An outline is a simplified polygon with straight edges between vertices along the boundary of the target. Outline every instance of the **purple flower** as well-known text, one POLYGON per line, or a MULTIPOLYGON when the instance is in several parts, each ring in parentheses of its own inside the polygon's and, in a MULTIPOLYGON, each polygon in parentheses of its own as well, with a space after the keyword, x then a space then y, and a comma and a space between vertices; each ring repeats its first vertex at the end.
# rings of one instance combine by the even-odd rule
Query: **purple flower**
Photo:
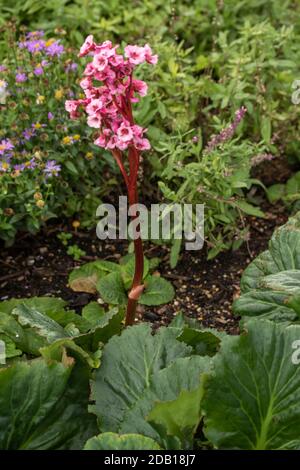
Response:
POLYGON ((15 171, 23 171, 25 169, 25 165, 23 164, 15 164, 17 165, 13 165, 15 166, 13 167, 15 171))
POLYGON ((57 176, 61 169, 61 166, 54 160, 49 160, 46 164, 44 170, 43 169, 46 178, 48 178, 52 176, 57 176))
POLYGON ((76 63, 70 63, 72 64, 68 64, 65 69, 65 70, 67 73, 72 72, 77 70, 78 66, 78 64, 76 63))
POLYGON ((8 150, 10 150, 14 148, 14 146, 10 140, 11 139, 2 139, 0 143, 0 155, 2 155, 8 150))
POLYGON ((37 163, 36 163, 34 158, 32 158, 27 165, 24 165, 29 169, 34 169, 37 165, 37 163))
POLYGON ((48 119, 51 120, 55 117, 54 116, 51 112, 48 112, 48 119))
POLYGON ((43 74, 43 68, 41 67, 36 67, 33 72, 36 76, 39 76, 43 74))
POLYGON ((4 65, 0 65, 0 72, 3 72, 7 70, 7 67, 4 65))
POLYGON ((42 60, 41 65, 43 67, 45 67, 49 65, 49 62, 46 60, 42 60))
POLYGON ((19 83, 25 82, 27 79, 27 77, 25 73, 17 73, 16 76, 16 82, 19 83))
POLYGON ((231 139, 238 125, 242 120, 244 117, 247 110, 243 105, 242 107, 235 112, 235 118, 234 120, 229 126, 224 129, 217 135, 212 136, 205 149, 206 154, 207 153, 211 151, 217 146, 220 144, 224 143, 231 139))
POLYGON ((25 140, 30 140, 35 134, 35 129, 28 128, 26 129, 22 132, 23 137, 24 135, 25 140))
POLYGON ((64 51, 64 49, 63 45, 60 45, 58 41, 53 42, 53 43, 46 47, 45 52, 46 50, 46 54, 52 57, 56 56, 60 56, 64 51))
POLYGON ((28 41, 26 42, 26 46, 27 50, 31 53, 33 53, 41 51, 45 48, 45 41, 41 40, 34 40, 32 41, 28 41))
POLYGON ((44 31, 40 30, 41 31, 36 31, 30 32, 26 34, 26 39, 30 39, 35 38, 33 39, 38 39, 44 36, 44 31))

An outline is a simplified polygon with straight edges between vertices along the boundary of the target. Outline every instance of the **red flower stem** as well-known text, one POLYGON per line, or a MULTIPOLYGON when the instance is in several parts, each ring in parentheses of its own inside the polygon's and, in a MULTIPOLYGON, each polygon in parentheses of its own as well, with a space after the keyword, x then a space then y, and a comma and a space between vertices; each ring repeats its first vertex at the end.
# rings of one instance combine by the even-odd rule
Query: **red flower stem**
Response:
MULTIPOLYGON (((143 290, 143 283, 142 285, 143 278, 144 262, 143 247, 140 229, 140 224, 138 224, 137 229, 138 237, 134 241, 135 265, 135 269, 132 286, 128 296, 127 310, 126 312, 125 327, 133 324, 135 319, 137 303, 140 296, 143 290)), ((130 173, 130 177, 128 191, 129 205, 131 206, 138 203, 137 188, 137 181, 139 162, 139 152, 133 147, 129 148, 130 173)), ((138 215, 132 216, 132 220, 138 219, 138 215)))

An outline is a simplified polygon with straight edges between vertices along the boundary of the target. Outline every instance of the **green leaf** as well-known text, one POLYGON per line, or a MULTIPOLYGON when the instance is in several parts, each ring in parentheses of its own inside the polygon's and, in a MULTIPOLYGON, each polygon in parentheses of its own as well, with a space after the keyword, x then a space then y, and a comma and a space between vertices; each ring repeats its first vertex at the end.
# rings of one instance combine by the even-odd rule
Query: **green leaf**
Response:
POLYGON ((75 165, 70 161, 65 161, 64 164, 66 167, 70 172, 71 173, 76 176, 78 176, 78 171, 75 165))
POLYGON ((300 334, 300 325, 294 325, 286 326, 269 321, 256 319, 248 322, 245 334, 237 337, 229 336, 223 340, 220 352, 213 358, 214 370, 213 374, 204 374, 204 396, 202 402, 202 407, 205 417, 205 435, 217 449, 249 449, 253 450, 282 449, 300 449, 300 368, 297 360, 299 355, 295 347, 295 342, 299 342, 300 334))
POLYGON ((176 239, 174 240, 173 240, 170 253, 170 266, 173 270, 175 268, 178 262, 180 254, 182 244, 182 240, 180 239, 176 239))
POLYGON ((12 310, 12 315, 18 318, 18 322, 23 326, 29 326, 35 330, 50 343, 57 339, 64 338, 70 336, 63 327, 62 327, 56 322, 47 316, 42 314, 38 311, 25 305, 26 304, 22 304, 12 310))
POLYGON ((37 310, 50 316, 55 313, 63 311, 67 303, 67 302, 62 299, 54 297, 31 297, 33 298, 16 299, 12 299, 5 301, 0 302, 0 312, 11 313, 14 308, 20 304, 24 304, 27 306, 37 310))
POLYGON ((157 305, 164 304, 169 302, 173 299, 175 294, 174 289, 171 283, 165 279, 161 277, 155 276, 151 276, 146 279, 145 283, 146 287, 139 300, 139 303, 146 305, 157 305))
POLYGON ((219 348, 221 340, 221 336, 216 330, 208 329, 196 329, 188 327, 185 327, 179 335, 177 339, 186 343, 187 345, 192 346, 195 353, 202 356, 212 356, 216 353, 219 348))
POLYGON ((104 308, 99 305, 96 301, 93 301, 88 304, 83 308, 82 313, 82 317, 88 322, 90 327, 93 327, 102 324, 105 312, 104 308))
POLYGON ((276 321, 292 321, 297 319, 297 315, 295 311, 287 306, 287 302, 289 297, 286 293, 268 290, 252 290, 243 295, 233 303, 233 310, 235 314, 242 316, 260 316, 260 318, 264 318, 276 321))
POLYGON ((299 214, 291 219, 283 226, 275 230, 269 243, 269 249, 258 256, 246 269, 243 274, 241 282, 241 288, 242 292, 246 292, 251 289, 259 287, 259 285, 263 277, 283 271, 295 269, 300 269, 300 229, 299 214))
POLYGON ((82 361, 91 368, 98 368, 100 364, 100 358, 101 354, 100 350, 95 353, 90 352, 85 350, 76 344, 74 340, 66 338, 62 338, 55 341, 49 345, 40 348, 39 352, 42 357, 49 361, 55 360, 56 361, 61 361, 66 350, 73 357, 77 360, 81 360, 82 361))
MULTIPOLYGON (((87 333, 83 335, 79 335, 75 340, 76 343, 85 346, 83 345, 89 344, 89 347, 94 351, 99 348, 99 343, 106 343, 112 336, 117 335, 121 332, 122 327, 122 323, 125 315, 125 310, 119 307, 114 307, 107 311, 102 310, 99 306, 99 315, 97 319, 94 316, 94 322, 91 326, 91 330, 87 333), (88 338, 90 341, 88 344, 86 341, 88 338)), ((95 315, 95 307, 93 304, 94 313, 95 315)), ((89 307, 89 313, 91 313, 89 305, 87 308, 89 307)), ((82 313, 86 316, 86 311, 82 313)))
POLYGON ((176 399, 182 390, 195 390, 199 384, 201 372, 208 369, 209 361, 205 358, 197 356, 188 357, 190 353, 190 348, 176 340, 177 332, 173 329, 161 328, 156 335, 152 336, 150 326, 142 324, 125 330, 120 337, 113 337, 104 348, 100 367, 95 373, 94 381, 92 383, 92 397, 95 401, 95 405, 90 409, 99 417, 99 425, 102 432, 111 431, 122 433, 136 433, 153 438, 164 447, 169 445, 174 446, 177 440, 169 440, 168 436, 163 437, 146 421, 146 417, 153 408, 156 402, 170 401, 176 399))
MULTIPOLYGON (((22 355, 22 351, 19 349, 17 349, 16 345, 7 335, 3 334, 0 333, 0 341, 3 341, 5 345, 5 359, 8 359, 16 357, 22 355)), ((0 363, 1 365, 1 360, 0 363)))
POLYGON ((260 284, 262 288, 264 288, 289 294, 300 294, 300 270, 288 270, 286 271, 282 271, 278 273, 266 276, 262 279, 260 284))
POLYGON ((88 397, 88 378, 87 369, 81 369, 74 368, 74 359, 65 357, 63 363, 52 362, 48 364, 42 359, 36 359, 31 362, 19 362, 7 368, 0 370, 0 413, 1 417, 0 438, 0 449, 8 449, 15 450, 22 449, 35 450, 58 449, 81 449, 85 441, 96 432, 95 422, 92 416, 87 413, 88 397))
POLYGON ((103 301, 109 304, 114 304, 121 305, 126 304, 127 300, 127 296, 125 290, 122 277, 119 272, 113 272, 108 274, 99 280, 97 284, 97 289, 99 292, 103 301))
POLYGON ((179 437, 178 438, 181 444, 181 448, 189 450, 189 449, 193 448, 193 440, 201 419, 201 411, 200 406, 203 393, 203 388, 201 382, 196 389, 191 391, 187 390, 182 390, 177 398, 172 401, 160 402, 156 403, 154 407, 148 416, 147 419, 152 426, 158 425, 158 429, 162 430, 163 429, 166 435, 179 437))
POLYGON ((283 198, 285 194, 285 188, 286 188, 284 184, 275 184, 267 188, 267 196, 270 203, 273 204, 277 202, 283 198))
POLYGON ((135 434, 127 434, 121 435, 110 432, 99 434, 99 435, 88 440, 83 450, 114 450, 112 451, 121 450, 161 450, 161 447, 152 439, 141 435, 135 434))
POLYGON ((85 292, 95 294, 97 291, 96 287, 97 283, 101 277, 106 275, 106 272, 98 268, 94 261, 93 263, 88 263, 84 265, 77 269, 75 269, 70 273, 68 283, 69 281, 69 286, 73 291, 78 292, 85 292))
POLYGON ((169 365, 177 358, 189 355, 190 348, 176 340, 176 332, 164 328, 160 329, 156 335, 151 335, 151 326, 141 324, 136 326, 128 328, 122 332, 121 336, 112 338, 103 349, 102 363, 100 368, 95 374, 95 380, 92 385, 93 398, 97 401, 93 410, 101 419, 101 431, 118 431, 120 426, 124 419, 124 415, 141 396, 150 383, 149 381, 152 376, 169 365))
POLYGON ((261 121, 261 135, 265 143, 268 144, 270 143, 272 132, 272 126, 271 121, 269 117, 263 117, 261 121))
POLYGON ((258 208, 243 200, 239 200, 231 203, 232 205, 237 207, 242 210, 245 214, 256 217, 265 217, 265 214, 258 208))

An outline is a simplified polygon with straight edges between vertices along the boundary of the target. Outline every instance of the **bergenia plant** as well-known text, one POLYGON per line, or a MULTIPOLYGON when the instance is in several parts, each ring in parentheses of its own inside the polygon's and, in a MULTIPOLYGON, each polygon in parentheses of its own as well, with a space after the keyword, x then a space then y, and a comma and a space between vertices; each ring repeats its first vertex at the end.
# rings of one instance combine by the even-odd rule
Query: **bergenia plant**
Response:
MULTIPOLYGON (((118 45, 114 46, 110 41, 106 41, 101 44, 96 44, 91 34, 85 41, 80 50, 79 56, 91 56, 91 61, 87 65, 84 71, 84 79, 79 83, 85 94, 84 99, 66 101, 65 107, 72 119, 79 118, 81 109, 86 111, 88 125, 100 131, 94 143, 99 146, 110 151, 117 162, 126 184, 130 206, 138 203, 137 183, 141 152, 150 149, 150 143, 144 136, 146 130, 135 123, 133 115, 132 104, 138 101, 139 96, 144 97, 147 93, 147 84, 133 77, 135 67, 143 63, 156 64, 158 57, 153 54, 149 44, 142 47, 135 45, 126 45, 124 55, 117 53, 118 45)), ((138 300, 143 290, 143 270, 144 266, 143 249, 139 223, 137 224, 137 235, 134 240, 135 260, 135 271, 132 285, 128 297, 126 320, 126 325, 133 325, 138 300)), ((138 214, 133 217, 137 223, 138 214)))

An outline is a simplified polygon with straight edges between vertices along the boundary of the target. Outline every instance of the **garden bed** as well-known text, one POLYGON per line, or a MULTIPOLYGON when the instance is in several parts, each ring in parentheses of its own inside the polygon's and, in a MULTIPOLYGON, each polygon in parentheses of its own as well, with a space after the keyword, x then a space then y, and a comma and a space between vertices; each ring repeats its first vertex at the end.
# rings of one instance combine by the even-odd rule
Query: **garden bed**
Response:
MULTIPOLYGON (((158 270, 161 275, 172 282, 177 292, 173 301, 166 305, 155 307, 138 306, 138 319, 152 322, 154 326, 167 325, 178 311, 182 311, 187 316, 198 319, 207 327, 214 327, 232 334, 237 334, 239 318, 232 315, 231 307, 233 299, 239 295, 239 286, 241 274, 251 260, 266 248, 274 228, 283 224, 287 218, 285 207, 265 205, 266 219, 258 219, 249 217, 247 221, 250 225, 250 239, 237 250, 223 253, 214 259, 207 262, 205 248, 201 251, 183 251, 179 262, 175 269, 169 268, 169 249, 148 243, 144 254, 149 257, 158 256, 161 260, 158 270)), ((67 301, 70 307, 80 312, 87 303, 98 298, 93 294, 73 292, 68 286, 68 276, 71 270, 84 263, 99 258, 116 262, 127 250, 127 242, 105 243, 97 239, 94 231, 88 232, 73 232, 73 236, 78 246, 86 252, 79 263, 66 254, 65 248, 58 239, 57 234, 69 227, 62 224, 51 228, 36 236, 24 235, 20 237, 12 248, 2 248, 0 263, 0 301, 12 298, 22 298, 38 296, 53 296, 60 297, 67 301)))

